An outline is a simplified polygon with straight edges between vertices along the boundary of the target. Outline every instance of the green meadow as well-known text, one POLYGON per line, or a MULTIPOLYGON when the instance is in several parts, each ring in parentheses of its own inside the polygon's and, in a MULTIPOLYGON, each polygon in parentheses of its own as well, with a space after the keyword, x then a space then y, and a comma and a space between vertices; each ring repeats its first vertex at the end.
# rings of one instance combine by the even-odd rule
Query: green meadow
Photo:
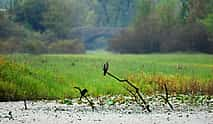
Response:
POLYGON ((76 55, 68 54, 47 54, 41 55, 19 54, 4 55, 0 56, 0 100, 41 99, 48 99, 71 98, 78 96, 78 91, 72 87, 76 87, 75 86, 88 89, 90 96, 113 95, 119 94, 128 95, 128 93, 125 89, 125 84, 120 83, 108 76, 103 75, 102 67, 105 62, 109 62, 109 71, 121 78, 129 80, 139 87, 144 94, 153 94, 158 92, 162 92, 161 87, 163 83, 167 83, 169 91, 173 93, 192 94, 203 94, 212 95, 213 81, 213 55, 203 54, 185 54, 181 53, 171 54, 144 54, 136 55, 126 54, 97 53, 93 54, 76 55))

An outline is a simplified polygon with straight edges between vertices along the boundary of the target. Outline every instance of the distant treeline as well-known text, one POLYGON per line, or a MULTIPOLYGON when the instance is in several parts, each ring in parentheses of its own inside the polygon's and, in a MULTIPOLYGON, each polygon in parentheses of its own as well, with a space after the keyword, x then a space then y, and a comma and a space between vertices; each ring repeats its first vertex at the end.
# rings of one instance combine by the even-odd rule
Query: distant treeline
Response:
POLYGON ((109 41, 109 50, 121 53, 139 53, 162 52, 172 52, 181 51, 198 52, 213 53, 213 0, 1 0, 0 7, 5 7, 4 9, 0 8, 0 53, 26 52, 33 53, 85 53, 85 43, 78 37, 70 35, 73 28, 85 26, 88 27, 105 27, 125 27, 129 26, 129 30, 121 32, 121 34, 109 41))
POLYGON ((26 53, 32 53, 36 54, 43 53, 84 53, 85 51, 83 42, 78 39, 74 38, 67 38, 70 31, 73 27, 78 26, 85 25, 89 25, 89 20, 85 20, 84 17, 87 17, 86 12, 88 8, 86 8, 76 0, 64 0, 63 2, 56 0, 13 0, 13 5, 9 8, 3 9, 0 12, 0 53, 12 53, 17 52, 26 53))
POLYGON ((123 26, 127 26, 133 17, 134 11, 134 2, 130 0, 125 1, 121 0, 108 0, 110 1, 102 0, 39 0, 0 0, 0 53, 26 52, 35 53, 84 53, 85 51, 84 42, 79 40, 80 38, 74 36, 70 36, 73 28, 85 26, 86 27, 99 26, 103 27, 105 26, 109 27, 111 26, 116 27, 123 26))
POLYGON ((141 0, 141 7, 139 7, 139 12, 136 21, 135 25, 130 28, 129 31, 123 31, 120 36, 116 37, 110 41, 109 46, 109 50, 116 52, 123 53, 141 53, 164 52, 175 52, 179 51, 192 52, 198 52, 213 53, 213 0, 151 0, 141 0))

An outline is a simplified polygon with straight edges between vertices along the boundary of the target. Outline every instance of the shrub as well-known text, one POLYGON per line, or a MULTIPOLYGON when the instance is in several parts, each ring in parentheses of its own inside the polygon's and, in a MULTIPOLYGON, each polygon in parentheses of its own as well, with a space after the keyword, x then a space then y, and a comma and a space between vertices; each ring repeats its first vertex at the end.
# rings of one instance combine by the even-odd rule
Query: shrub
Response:
POLYGON ((0 44, 0 53, 12 53, 17 52, 20 48, 20 42, 16 40, 18 39, 9 38, 11 39, 7 39, 6 41, 1 41, 0 44))
POLYGON ((208 37, 207 33, 203 25, 196 23, 188 23, 190 24, 182 25, 178 25, 171 28, 167 30, 163 31, 163 34, 161 34, 161 38, 159 38, 160 42, 160 51, 163 52, 170 52, 183 51, 202 52, 208 52, 208 48, 209 44, 208 37))
POLYGON ((29 53, 38 54, 47 52, 47 47, 46 47, 44 42, 36 40, 34 41, 32 41, 24 43, 23 43, 22 47, 23 45, 22 51, 25 53, 29 53))
POLYGON ((15 96, 17 96, 16 91, 17 87, 16 84, 7 82, 4 82, 0 80, 0 101, 11 100, 11 99, 15 99, 15 96))
POLYGON ((0 56, 0 65, 5 63, 5 61, 3 57, 4 56, 0 56))
POLYGON ((81 41, 77 40, 63 40, 59 41, 52 43, 48 46, 48 52, 51 53, 77 53, 75 54, 80 53, 84 53, 85 51, 84 45, 81 41))

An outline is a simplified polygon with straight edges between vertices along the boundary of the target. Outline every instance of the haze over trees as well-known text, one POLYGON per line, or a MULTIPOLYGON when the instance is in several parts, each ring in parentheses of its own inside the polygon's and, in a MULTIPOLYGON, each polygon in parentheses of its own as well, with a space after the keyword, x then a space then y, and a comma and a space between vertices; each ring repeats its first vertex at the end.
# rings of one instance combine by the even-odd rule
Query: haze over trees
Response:
POLYGON ((139 4, 138 4, 136 20, 134 25, 127 31, 122 32, 120 36, 115 38, 110 41, 110 45, 109 49, 116 52, 123 53, 139 53, 162 52, 175 52, 179 51, 194 52, 202 52, 213 53, 213 44, 212 35, 213 33, 212 28, 213 21, 212 17, 213 9, 213 2, 210 0, 138 0, 139 4))
POLYGON ((163 52, 175 52, 180 51, 213 53, 213 4, 212 0, 59 0, 0 0, 0 53, 7 53, 19 52, 36 53, 83 53, 86 51, 85 42, 80 38, 71 35, 73 30, 74 29, 80 27, 106 27, 125 28, 119 35, 108 41, 108 50, 120 53, 140 53, 163 52))

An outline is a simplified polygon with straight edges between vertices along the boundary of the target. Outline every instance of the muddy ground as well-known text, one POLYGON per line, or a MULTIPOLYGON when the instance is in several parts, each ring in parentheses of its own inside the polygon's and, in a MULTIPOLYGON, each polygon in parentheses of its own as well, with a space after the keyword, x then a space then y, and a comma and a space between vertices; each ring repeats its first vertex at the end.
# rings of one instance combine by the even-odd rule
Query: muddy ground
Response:
POLYGON ((159 102, 155 102, 151 103, 151 107, 152 111, 151 113, 147 112, 142 107, 137 104, 131 103, 119 103, 111 104, 109 101, 109 104, 95 104, 96 108, 95 110, 92 110, 91 107, 84 103, 80 104, 72 101, 71 105, 62 104, 57 101, 27 101, 27 105, 28 109, 26 111, 24 108, 24 101, 20 101, 16 102, 0 102, 0 124, 61 124, 213 124, 213 106, 204 104, 196 105, 192 106, 184 103, 181 104, 173 102, 173 105, 175 109, 173 112, 168 106, 164 104, 159 102))

